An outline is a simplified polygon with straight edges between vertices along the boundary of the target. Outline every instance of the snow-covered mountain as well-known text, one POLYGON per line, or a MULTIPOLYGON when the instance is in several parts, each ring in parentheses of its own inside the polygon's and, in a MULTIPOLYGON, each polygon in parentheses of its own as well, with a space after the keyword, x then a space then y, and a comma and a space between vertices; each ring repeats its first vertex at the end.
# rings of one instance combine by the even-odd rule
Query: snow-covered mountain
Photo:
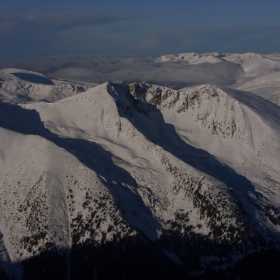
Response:
POLYGON ((236 84, 231 86, 234 88, 251 92, 279 106, 280 104, 280 89, 279 91, 280 83, 280 56, 278 53, 266 55, 254 53, 225 53, 221 54, 217 52, 210 53, 199 54, 195 53, 182 53, 174 55, 165 55, 157 58, 155 62, 164 63, 172 61, 184 62, 193 65, 205 63, 207 64, 226 63, 232 63, 240 65, 245 74, 240 76, 236 84))
POLYGON ((177 61, 178 61, 182 60, 191 64, 208 63, 218 63, 224 61, 220 58, 220 54, 216 52, 212 53, 199 54, 195 53, 182 53, 174 55, 165 55, 157 58, 156 61, 157 62, 177 61))
POLYGON ((81 84, 59 80, 52 80, 39 73, 18 69, 14 69, 6 69, 0 70, 0 100, 5 102, 16 103, 28 103, 36 101, 54 102, 59 100, 87 90, 96 85, 81 84))
POLYGON ((161 56, 156 59, 156 62, 178 61, 182 60, 191 64, 208 63, 218 63, 227 61, 229 62, 241 64, 243 63, 250 62, 263 58, 264 56, 260 54, 254 53, 246 53, 242 54, 238 53, 229 53, 221 54, 217 52, 212 52, 200 54, 192 52, 193 53, 181 53, 174 55, 172 55, 174 54, 161 56))
POLYGON ((59 95, 59 86, 42 75, 18 70, 1 70, 1 89, 10 87, 10 92, 17 96, 20 83, 31 83, 36 92, 29 103, 24 99, 16 101, 4 97, 0 103, 0 174, 1 178, 0 197, 0 276, 18 279, 50 279, 56 275, 57 279, 172 279, 178 279, 206 277, 243 277, 243 267, 251 264, 261 262, 260 268, 273 257, 279 255, 280 209, 279 205, 280 191, 280 107, 252 93, 236 88, 222 88, 207 84, 185 90, 176 90, 158 85, 143 83, 107 82, 90 89, 80 93, 76 90, 59 95), (47 102, 41 101, 47 96, 53 96, 47 102))

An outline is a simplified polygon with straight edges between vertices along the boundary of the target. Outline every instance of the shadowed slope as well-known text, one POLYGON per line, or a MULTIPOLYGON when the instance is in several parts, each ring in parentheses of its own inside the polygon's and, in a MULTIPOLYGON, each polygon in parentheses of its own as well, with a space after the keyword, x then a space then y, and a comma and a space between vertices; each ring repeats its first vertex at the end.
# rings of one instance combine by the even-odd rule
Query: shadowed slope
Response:
POLYGON ((10 74, 14 75, 16 77, 28 82, 39 84, 48 85, 54 85, 54 83, 49 79, 43 76, 41 76, 29 73, 24 73, 18 72, 20 73, 15 72, 10 74))
POLYGON ((40 136, 52 142, 56 145, 64 149, 73 155, 83 164, 97 173, 100 178, 105 178, 106 180, 102 182, 107 188, 114 198, 115 202, 122 211, 123 219, 127 221, 128 223, 137 227, 137 220, 146 221, 142 223, 148 226, 148 231, 152 239, 157 238, 157 233, 152 229, 160 228, 161 226, 151 213, 144 203, 137 194, 137 183, 133 177, 125 170, 114 164, 112 157, 113 157, 112 153, 105 150, 102 147, 95 143, 80 139, 62 138, 54 134, 44 127, 44 124, 41 122, 39 114, 34 110, 28 110, 24 109, 19 106, 5 103, 0 103, 0 127, 24 134, 31 134, 40 136), (142 210, 134 211, 135 215, 131 215, 131 209, 136 207, 142 210), (130 188, 124 187, 124 183, 132 187, 130 188))

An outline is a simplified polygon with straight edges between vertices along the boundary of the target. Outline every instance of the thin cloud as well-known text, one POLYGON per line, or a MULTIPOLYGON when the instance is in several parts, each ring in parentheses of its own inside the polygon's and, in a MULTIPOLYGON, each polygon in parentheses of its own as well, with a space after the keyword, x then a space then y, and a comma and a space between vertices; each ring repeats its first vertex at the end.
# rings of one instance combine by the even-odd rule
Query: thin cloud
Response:
POLYGON ((10 16, 8 15, 0 17, 0 29, 4 30, 5 28, 9 27, 9 31, 14 30, 14 31, 21 30, 27 28, 31 28, 30 32, 31 31, 39 31, 47 32, 45 31, 57 32, 71 28, 95 24, 99 24, 118 21, 127 19, 132 18, 127 16, 118 16, 108 15, 92 12, 76 13, 72 12, 58 13, 52 13, 41 15, 37 15, 36 11, 32 11, 24 17, 20 16, 10 16))
POLYGON ((235 64, 229 63, 207 64, 208 63, 194 65, 190 65, 183 61, 163 63, 155 63, 155 56, 98 56, 88 55, 86 56, 61 56, 29 60, 25 60, 14 62, 11 66, 39 72, 44 74, 52 78, 59 78, 84 82, 101 83, 108 81, 125 81, 130 82, 137 81, 139 82, 144 81, 178 88, 186 86, 191 86, 208 83, 219 85, 229 85, 234 83, 239 76, 243 74, 241 67, 235 64))
MULTIPOLYGON (((57 13, 53 13, 38 15, 35 11, 31 11, 25 16, 16 16, 6 15, 0 17, 0 32, 1 36, 0 53, 0 57, 15 57, 42 56, 42 54, 52 53, 56 53, 56 42, 62 32, 81 27, 88 26, 101 25, 130 19, 132 16, 103 14, 94 12, 87 12, 75 13, 71 12, 57 13)), ((67 46, 64 46, 65 49, 67 53, 67 46)))

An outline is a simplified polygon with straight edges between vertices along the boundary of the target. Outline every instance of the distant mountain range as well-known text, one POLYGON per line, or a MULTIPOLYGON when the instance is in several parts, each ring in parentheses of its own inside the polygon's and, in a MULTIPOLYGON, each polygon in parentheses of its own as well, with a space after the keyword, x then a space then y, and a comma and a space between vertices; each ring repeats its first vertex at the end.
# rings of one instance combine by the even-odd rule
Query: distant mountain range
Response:
MULTIPOLYGON (((209 53, 200 54, 194 53, 182 53, 174 55, 165 55, 158 58, 155 60, 158 62, 177 61, 182 60, 186 61, 191 64, 206 63, 218 63, 226 61, 227 62, 240 63, 244 63, 249 62, 260 59, 265 57, 266 56, 255 53, 246 53, 242 54, 236 53, 231 53, 221 54, 217 52, 211 52, 209 53)), ((270 55, 273 56, 275 55, 270 55)))
POLYGON ((231 88, 207 84, 192 87, 175 89, 143 82, 108 82, 98 85, 51 79, 39 73, 17 69, 2 69, 0 73, 0 279, 278 279, 280 252, 280 119, 278 70, 280 66, 280 55, 238 54, 190 54, 166 55, 157 59, 158 63, 166 63, 170 60, 186 60, 190 63, 240 63, 245 73, 231 88))

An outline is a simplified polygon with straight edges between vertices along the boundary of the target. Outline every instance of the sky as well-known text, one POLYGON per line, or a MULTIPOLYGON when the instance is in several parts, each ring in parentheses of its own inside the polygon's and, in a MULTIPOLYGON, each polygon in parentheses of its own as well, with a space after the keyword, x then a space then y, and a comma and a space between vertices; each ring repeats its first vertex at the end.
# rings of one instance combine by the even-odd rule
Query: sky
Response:
POLYGON ((25 0, 20 1, 10 0, 0 0, 0 59, 17 59, 36 58, 61 55, 140 55, 149 56, 185 52, 195 52, 200 53, 217 51, 222 53, 229 52, 247 52, 270 53, 280 51, 280 1, 276 0, 259 1, 255 0, 206 0, 101 0, 81 0, 37 1, 25 0))

